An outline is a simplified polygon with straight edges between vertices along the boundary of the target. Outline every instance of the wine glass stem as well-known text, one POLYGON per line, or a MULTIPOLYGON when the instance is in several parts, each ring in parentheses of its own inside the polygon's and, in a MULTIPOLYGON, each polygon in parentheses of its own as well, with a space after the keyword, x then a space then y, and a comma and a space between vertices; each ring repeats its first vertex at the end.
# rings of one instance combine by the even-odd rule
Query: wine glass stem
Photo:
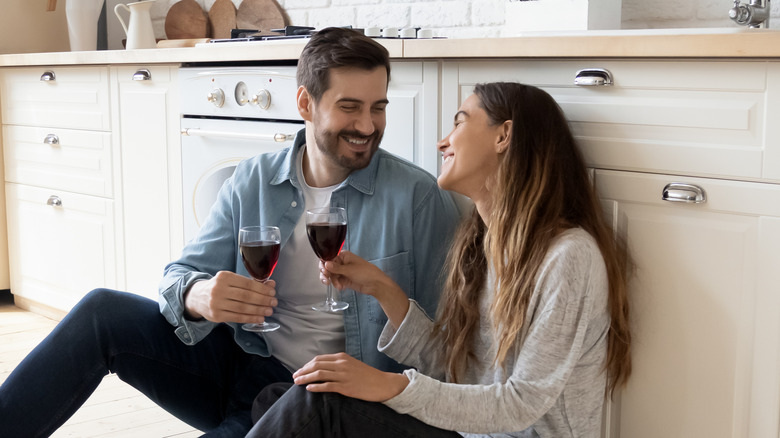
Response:
POLYGON ((331 284, 328 284, 327 287, 326 303, 331 304, 332 304, 336 301, 333 298, 333 289, 331 284))

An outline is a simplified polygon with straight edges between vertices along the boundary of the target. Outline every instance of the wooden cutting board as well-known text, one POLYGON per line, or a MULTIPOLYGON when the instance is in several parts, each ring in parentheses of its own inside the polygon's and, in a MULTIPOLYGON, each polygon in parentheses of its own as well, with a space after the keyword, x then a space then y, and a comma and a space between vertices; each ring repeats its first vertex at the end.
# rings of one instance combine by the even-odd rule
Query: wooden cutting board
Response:
POLYGON ((270 30, 281 28, 289 24, 289 18, 276 0, 243 0, 238 8, 236 19, 238 28, 245 29, 258 29, 261 34, 275 34, 270 30))
POLYGON ((235 6, 231 0, 216 0, 209 11, 208 15, 210 27, 210 37, 217 39, 227 39, 231 37, 231 30, 237 27, 237 11, 235 6))
POLYGON ((165 25, 165 31, 168 39, 184 39, 207 38, 209 33, 208 15, 195 0, 182 0, 172 5, 166 16, 165 25))

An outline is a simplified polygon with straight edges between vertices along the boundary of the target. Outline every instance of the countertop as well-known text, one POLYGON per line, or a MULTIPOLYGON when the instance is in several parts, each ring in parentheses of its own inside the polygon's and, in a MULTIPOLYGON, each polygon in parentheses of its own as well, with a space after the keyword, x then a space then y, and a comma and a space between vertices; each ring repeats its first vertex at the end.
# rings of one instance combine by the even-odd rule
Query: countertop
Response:
MULTIPOLYGON (((462 58, 548 58, 591 57, 648 58, 780 58, 780 30, 736 28, 631 30, 562 32, 550 33, 537 32, 508 38, 440 39, 378 39, 388 50, 393 59, 462 58)), ((156 49, 14 54, 0 55, 0 66, 119 64, 133 64, 289 60, 297 60, 307 40, 287 40, 274 42, 201 44, 194 47, 156 49)))

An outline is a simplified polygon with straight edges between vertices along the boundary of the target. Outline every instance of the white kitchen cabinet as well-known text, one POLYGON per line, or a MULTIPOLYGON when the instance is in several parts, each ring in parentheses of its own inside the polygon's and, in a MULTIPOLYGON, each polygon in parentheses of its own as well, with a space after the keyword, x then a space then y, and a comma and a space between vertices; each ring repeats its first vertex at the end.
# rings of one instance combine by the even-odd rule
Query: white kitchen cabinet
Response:
POLYGON ((390 102, 386 109, 387 125, 381 147, 418 165, 433 175, 438 175, 439 161, 436 146, 438 139, 437 125, 438 115, 438 89, 439 67, 437 62, 431 61, 392 61, 391 80, 388 87, 388 98, 390 102))
POLYGON ((707 436, 711 438, 778 437, 780 372, 780 319, 776 316, 780 305, 780 254, 777 250, 780 239, 780 185, 613 171, 598 170, 595 179, 600 196, 614 220, 617 233, 628 242, 637 269, 630 287, 634 371, 616 406, 619 419, 608 436, 638 438, 707 436), (703 204, 691 204, 661 200, 665 184, 681 182, 702 187, 707 197, 703 204))
POLYGON ((475 83, 493 81, 517 81, 538 86, 552 95, 563 109, 581 146, 588 165, 594 167, 745 180, 780 180, 780 125, 771 122, 780 117, 780 63, 767 61, 696 61, 579 59, 575 60, 489 61, 444 62, 442 73, 442 130, 448 132, 459 103, 470 94, 475 83), (601 69, 611 73, 613 86, 577 86, 574 81, 579 71, 601 69))
POLYGON ((116 249, 113 200, 105 198, 15 183, 5 183, 6 195, 10 253, 11 289, 14 295, 23 299, 22 304, 42 304, 46 307, 56 309, 54 313, 44 310, 52 316, 58 316, 56 310, 67 311, 90 290, 99 287, 116 287, 119 268, 116 249))
POLYGON ((174 83, 179 67, 166 65, 149 66, 120 66, 111 68, 113 99, 116 103, 115 112, 116 137, 121 151, 123 241, 126 290, 155 299, 165 265, 178 256, 183 245, 181 187, 181 159, 177 87, 174 83))
POLYGON ((550 93, 562 107, 578 140, 605 207, 614 220, 617 233, 627 240, 636 267, 630 289, 634 372, 626 388, 605 405, 604 438, 678 437, 779 437, 780 412, 780 276, 780 124, 773 122, 780 118, 780 62, 769 61, 532 59, 443 62, 441 81, 441 132, 449 132, 457 108, 479 82, 517 81, 536 85, 550 93), (662 201, 664 185, 673 182, 702 186, 708 200, 698 205, 662 201), (579 71, 589 69, 607 69, 614 81, 612 86, 579 86, 574 83, 579 71))
POLYGON ((17 304, 23 307, 35 306, 38 311, 56 317, 68 310, 89 290, 99 287, 119 288, 122 284, 121 249, 116 239, 117 219, 115 200, 118 174, 115 170, 119 157, 112 143, 109 102, 109 72, 107 67, 9 68, 0 71, 0 92, 2 96, 2 124, 9 253, 10 287, 17 304))

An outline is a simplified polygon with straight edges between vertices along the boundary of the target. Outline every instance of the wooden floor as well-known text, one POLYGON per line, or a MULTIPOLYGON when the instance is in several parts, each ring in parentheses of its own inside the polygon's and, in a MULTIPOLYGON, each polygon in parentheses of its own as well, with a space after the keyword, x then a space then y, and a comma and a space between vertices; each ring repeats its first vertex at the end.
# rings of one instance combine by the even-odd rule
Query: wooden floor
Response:
MULTIPOLYGON (((113 374, 106 377, 96 391, 67 423, 52 436, 56 438, 71 437, 85 438, 90 437, 170 437, 183 438, 200 436, 202 433, 185 424, 158 407, 139 392, 123 382, 113 374)), ((0 292, 0 384, 4 381, 17 364, 53 329, 57 322, 39 315, 22 310, 14 306, 9 292, 0 292)))

